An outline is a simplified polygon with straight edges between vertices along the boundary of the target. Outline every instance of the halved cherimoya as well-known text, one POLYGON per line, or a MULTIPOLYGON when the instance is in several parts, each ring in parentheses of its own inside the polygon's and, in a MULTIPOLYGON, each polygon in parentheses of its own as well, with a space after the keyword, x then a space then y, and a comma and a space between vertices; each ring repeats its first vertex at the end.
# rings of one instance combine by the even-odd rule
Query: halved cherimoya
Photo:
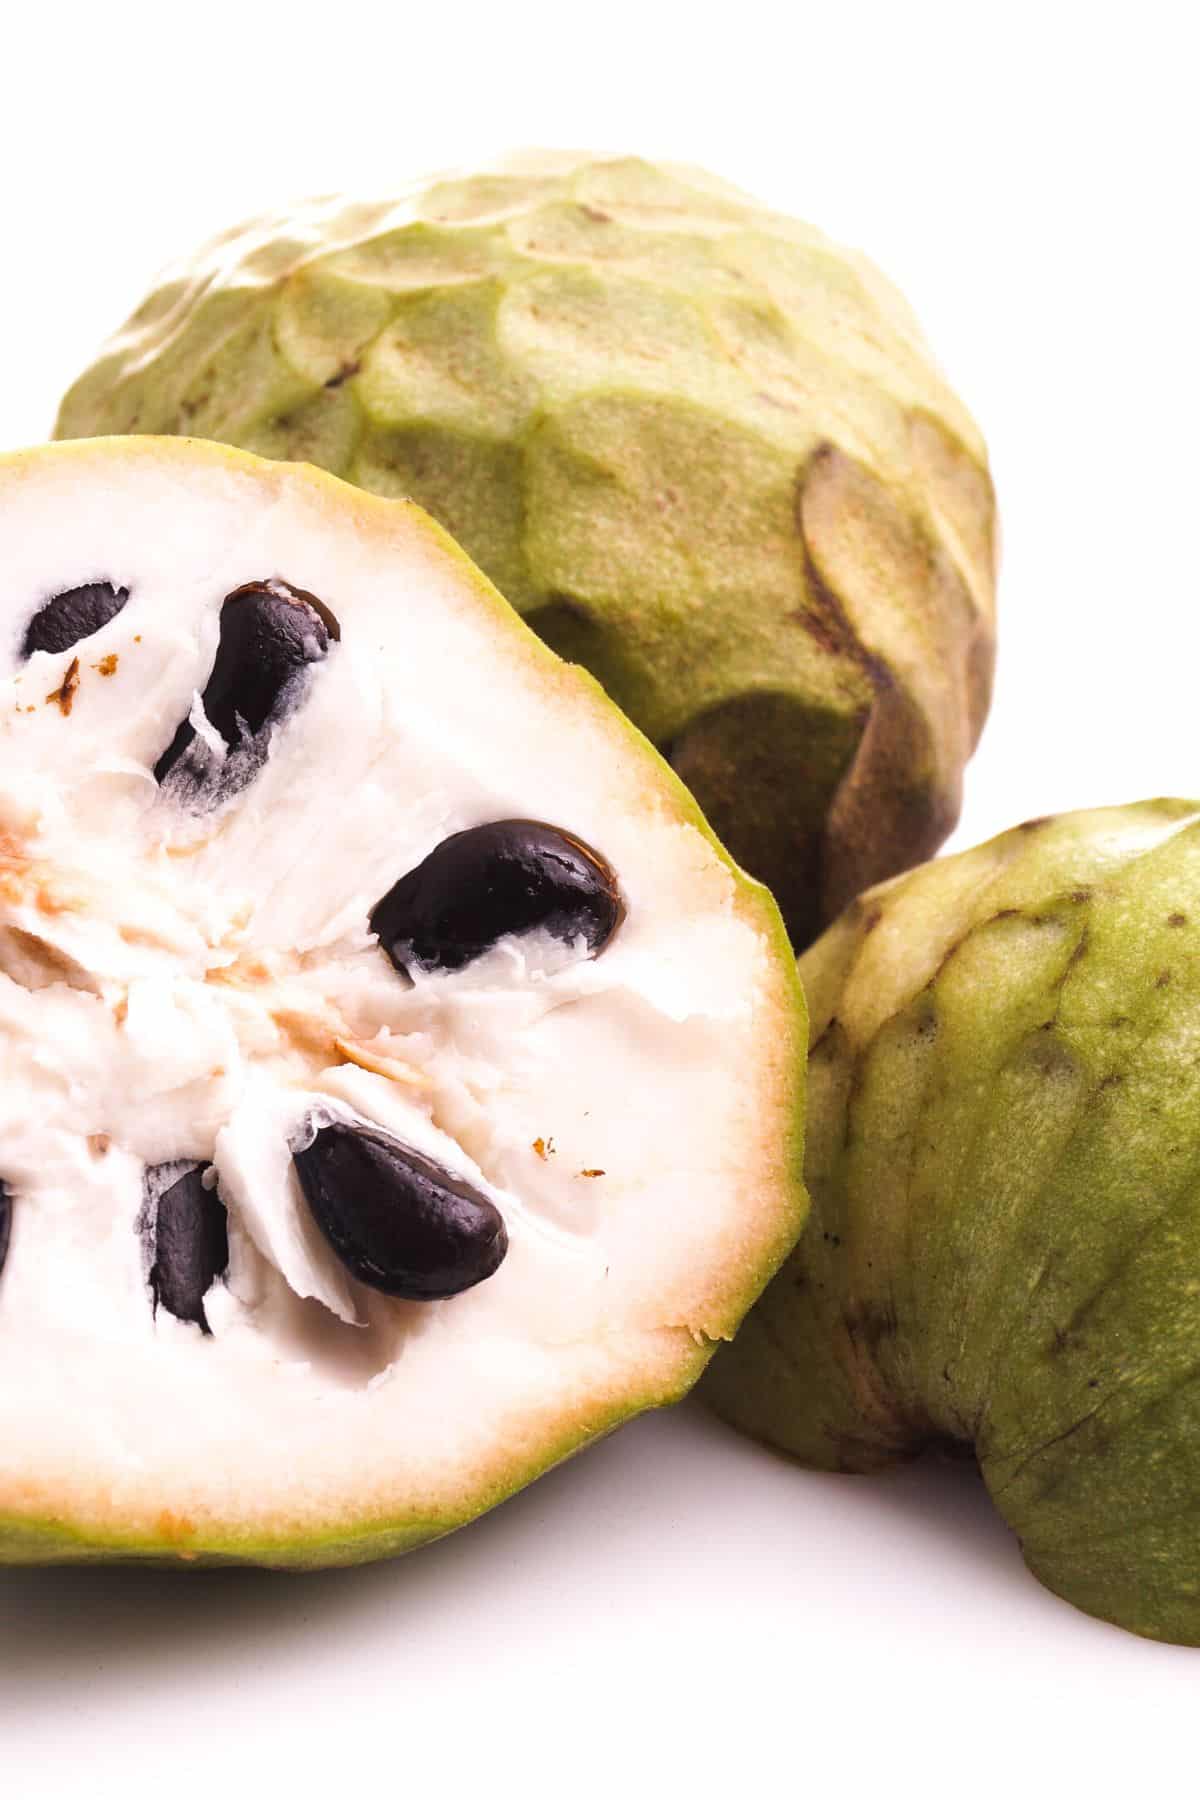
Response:
POLYGON ((461 1524, 631 1413, 679 1397, 752 1301, 798 1232, 803 1008, 775 906, 720 850, 678 780, 589 678, 546 650, 438 527, 413 505, 367 496, 317 472, 183 440, 126 439, 54 446, 0 458, 0 1561, 155 1555, 310 1567, 394 1553, 461 1524))

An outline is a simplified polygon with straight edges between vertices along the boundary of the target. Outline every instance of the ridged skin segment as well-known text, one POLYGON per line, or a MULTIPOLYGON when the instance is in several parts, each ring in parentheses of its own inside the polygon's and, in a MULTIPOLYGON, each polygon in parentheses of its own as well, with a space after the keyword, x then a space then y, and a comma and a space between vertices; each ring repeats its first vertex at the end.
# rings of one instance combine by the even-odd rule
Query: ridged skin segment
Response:
POLYGON ((734 856, 775 891, 796 945, 804 945, 860 889, 933 853, 958 818, 962 772, 987 715, 993 659, 996 519, 979 431, 938 372, 904 301, 867 261, 702 174, 626 158, 523 157, 493 171, 441 179, 379 204, 324 200, 241 227, 168 276, 63 400, 58 436, 153 432, 216 437, 272 457, 310 461, 384 495, 409 495, 431 510, 558 653, 584 663, 679 770, 734 856))
POLYGON ((712 1403, 736 1425, 818 1467, 867 1471, 949 1439, 971 1446, 995 1501, 1040 1579, 1080 1607, 1149 1637, 1200 1644, 1200 807, 1166 800, 1038 822, 866 894, 801 961, 812 1028, 806 1173, 814 1210, 799 1246, 705 1380, 712 1403))

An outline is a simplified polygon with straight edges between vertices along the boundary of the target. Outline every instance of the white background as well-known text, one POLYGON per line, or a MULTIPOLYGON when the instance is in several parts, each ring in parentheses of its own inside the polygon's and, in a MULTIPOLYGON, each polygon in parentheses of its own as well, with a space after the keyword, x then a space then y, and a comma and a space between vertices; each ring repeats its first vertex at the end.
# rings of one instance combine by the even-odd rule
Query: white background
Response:
MULTIPOLYGON (((50 5, 5 10, 0 111, 0 448, 45 436, 61 391, 139 298, 159 265, 244 215, 317 190, 371 189, 519 144, 585 145, 695 160, 869 251, 910 294, 946 367, 988 433, 1003 512, 1002 653, 994 716, 970 776, 959 845, 1046 810, 1200 789, 1197 695, 1200 141, 1188 5, 778 5, 555 4, 361 5, 50 5)), ((1200 1653, 1147 1644, 1083 1617, 1039 1589, 969 1476, 930 1466, 874 1481, 812 1476, 739 1441, 692 1405, 635 1424, 459 1536, 393 1565, 311 1577, 104 1570, 0 1573, 0 1789, 14 1797, 401 1793, 575 1795, 940 1794, 1194 1791, 1200 1653)))

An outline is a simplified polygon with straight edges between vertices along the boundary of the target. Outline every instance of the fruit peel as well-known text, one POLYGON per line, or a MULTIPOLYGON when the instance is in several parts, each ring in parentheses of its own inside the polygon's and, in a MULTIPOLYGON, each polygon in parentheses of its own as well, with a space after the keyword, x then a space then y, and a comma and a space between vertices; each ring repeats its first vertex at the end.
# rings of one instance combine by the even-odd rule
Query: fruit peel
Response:
POLYGON ((310 461, 382 494, 412 496, 435 515, 554 649, 584 662, 682 774, 732 854, 776 893, 797 947, 809 942, 858 890, 933 853, 958 817, 962 773, 987 715, 994 653, 995 510, 984 445, 973 422, 935 366, 907 304, 868 261, 701 173, 624 157, 529 153, 482 172, 438 178, 378 204, 325 199, 230 232, 164 280, 63 400, 56 434, 169 433, 219 438, 271 457, 310 461))
POLYGON ((1200 1320, 1200 1139, 1193 1078, 1200 1035, 1200 808, 1171 799, 1034 822, 865 894, 800 962, 812 1016, 806 1173, 814 1210, 797 1248, 704 1380, 710 1401, 732 1424, 818 1468, 862 1472, 890 1466, 934 1445, 968 1446, 1035 1575, 1079 1607, 1148 1637, 1199 1644, 1200 1320))

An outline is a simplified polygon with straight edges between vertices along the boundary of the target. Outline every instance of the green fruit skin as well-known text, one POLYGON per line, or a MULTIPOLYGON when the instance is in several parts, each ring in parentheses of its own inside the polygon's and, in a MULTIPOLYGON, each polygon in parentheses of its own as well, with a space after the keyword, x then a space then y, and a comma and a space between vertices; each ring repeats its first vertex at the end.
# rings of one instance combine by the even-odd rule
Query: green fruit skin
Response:
POLYGON ((700 173, 631 160, 562 154, 521 157, 494 171, 436 180, 384 204, 321 201, 233 231, 166 278, 63 400, 56 434, 163 433, 217 438, 275 458, 309 460, 380 494, 412 496, 444 524, 553 649, 587 666, 682 775, 734 857, 775 891, 795 944, 807 944, 857 891, 932 854, 958 818, 962 772, 988 711, 994 651, 995 513, 979 431, 937 370, 904 301, 867 261, 700 173))
POLYGON ((713 1345, 699 1346, 688 1374, 680 1383, 635 1395, 590 1418, 585 1426, 565 1421, 555 1438, 542 1443, 508 1478, 476 1486, 459 1506, 440 1513, 410 1512, 402 1517, 385 1516, 365 1523, 360 1517, 348 1526, 335 1522, 322 1534, 298 1533, 282 1524, 272 1532, 230 1528, 213 1531, 166 1513, 151 1530, 118 1526, 100 1530, 69 1522, 0 1516, 0 1567, 89 1563, 148 1563, 187 1570, 246 1565, 291 1573, 303 1573, 397 1557, 463 1527, 557 1465, 610 1433, 644 1408, 672 1404, 681 1398, 712 1353, 713 1345))
POLYGON ((798 1247, 704 1380, 710 1400, 734 1425, 820 1469, 863 1471, 882 1467, 948 1439, 971 1446, 990 1492, 1039 1579, 1084 1610, 1149 1637, 1200 1645, 1200 808, 1188 801, 1165 800, 1035 822, 864 895, 800 962, 812 1016, 806 1170, 813 1212, 798 1247))

